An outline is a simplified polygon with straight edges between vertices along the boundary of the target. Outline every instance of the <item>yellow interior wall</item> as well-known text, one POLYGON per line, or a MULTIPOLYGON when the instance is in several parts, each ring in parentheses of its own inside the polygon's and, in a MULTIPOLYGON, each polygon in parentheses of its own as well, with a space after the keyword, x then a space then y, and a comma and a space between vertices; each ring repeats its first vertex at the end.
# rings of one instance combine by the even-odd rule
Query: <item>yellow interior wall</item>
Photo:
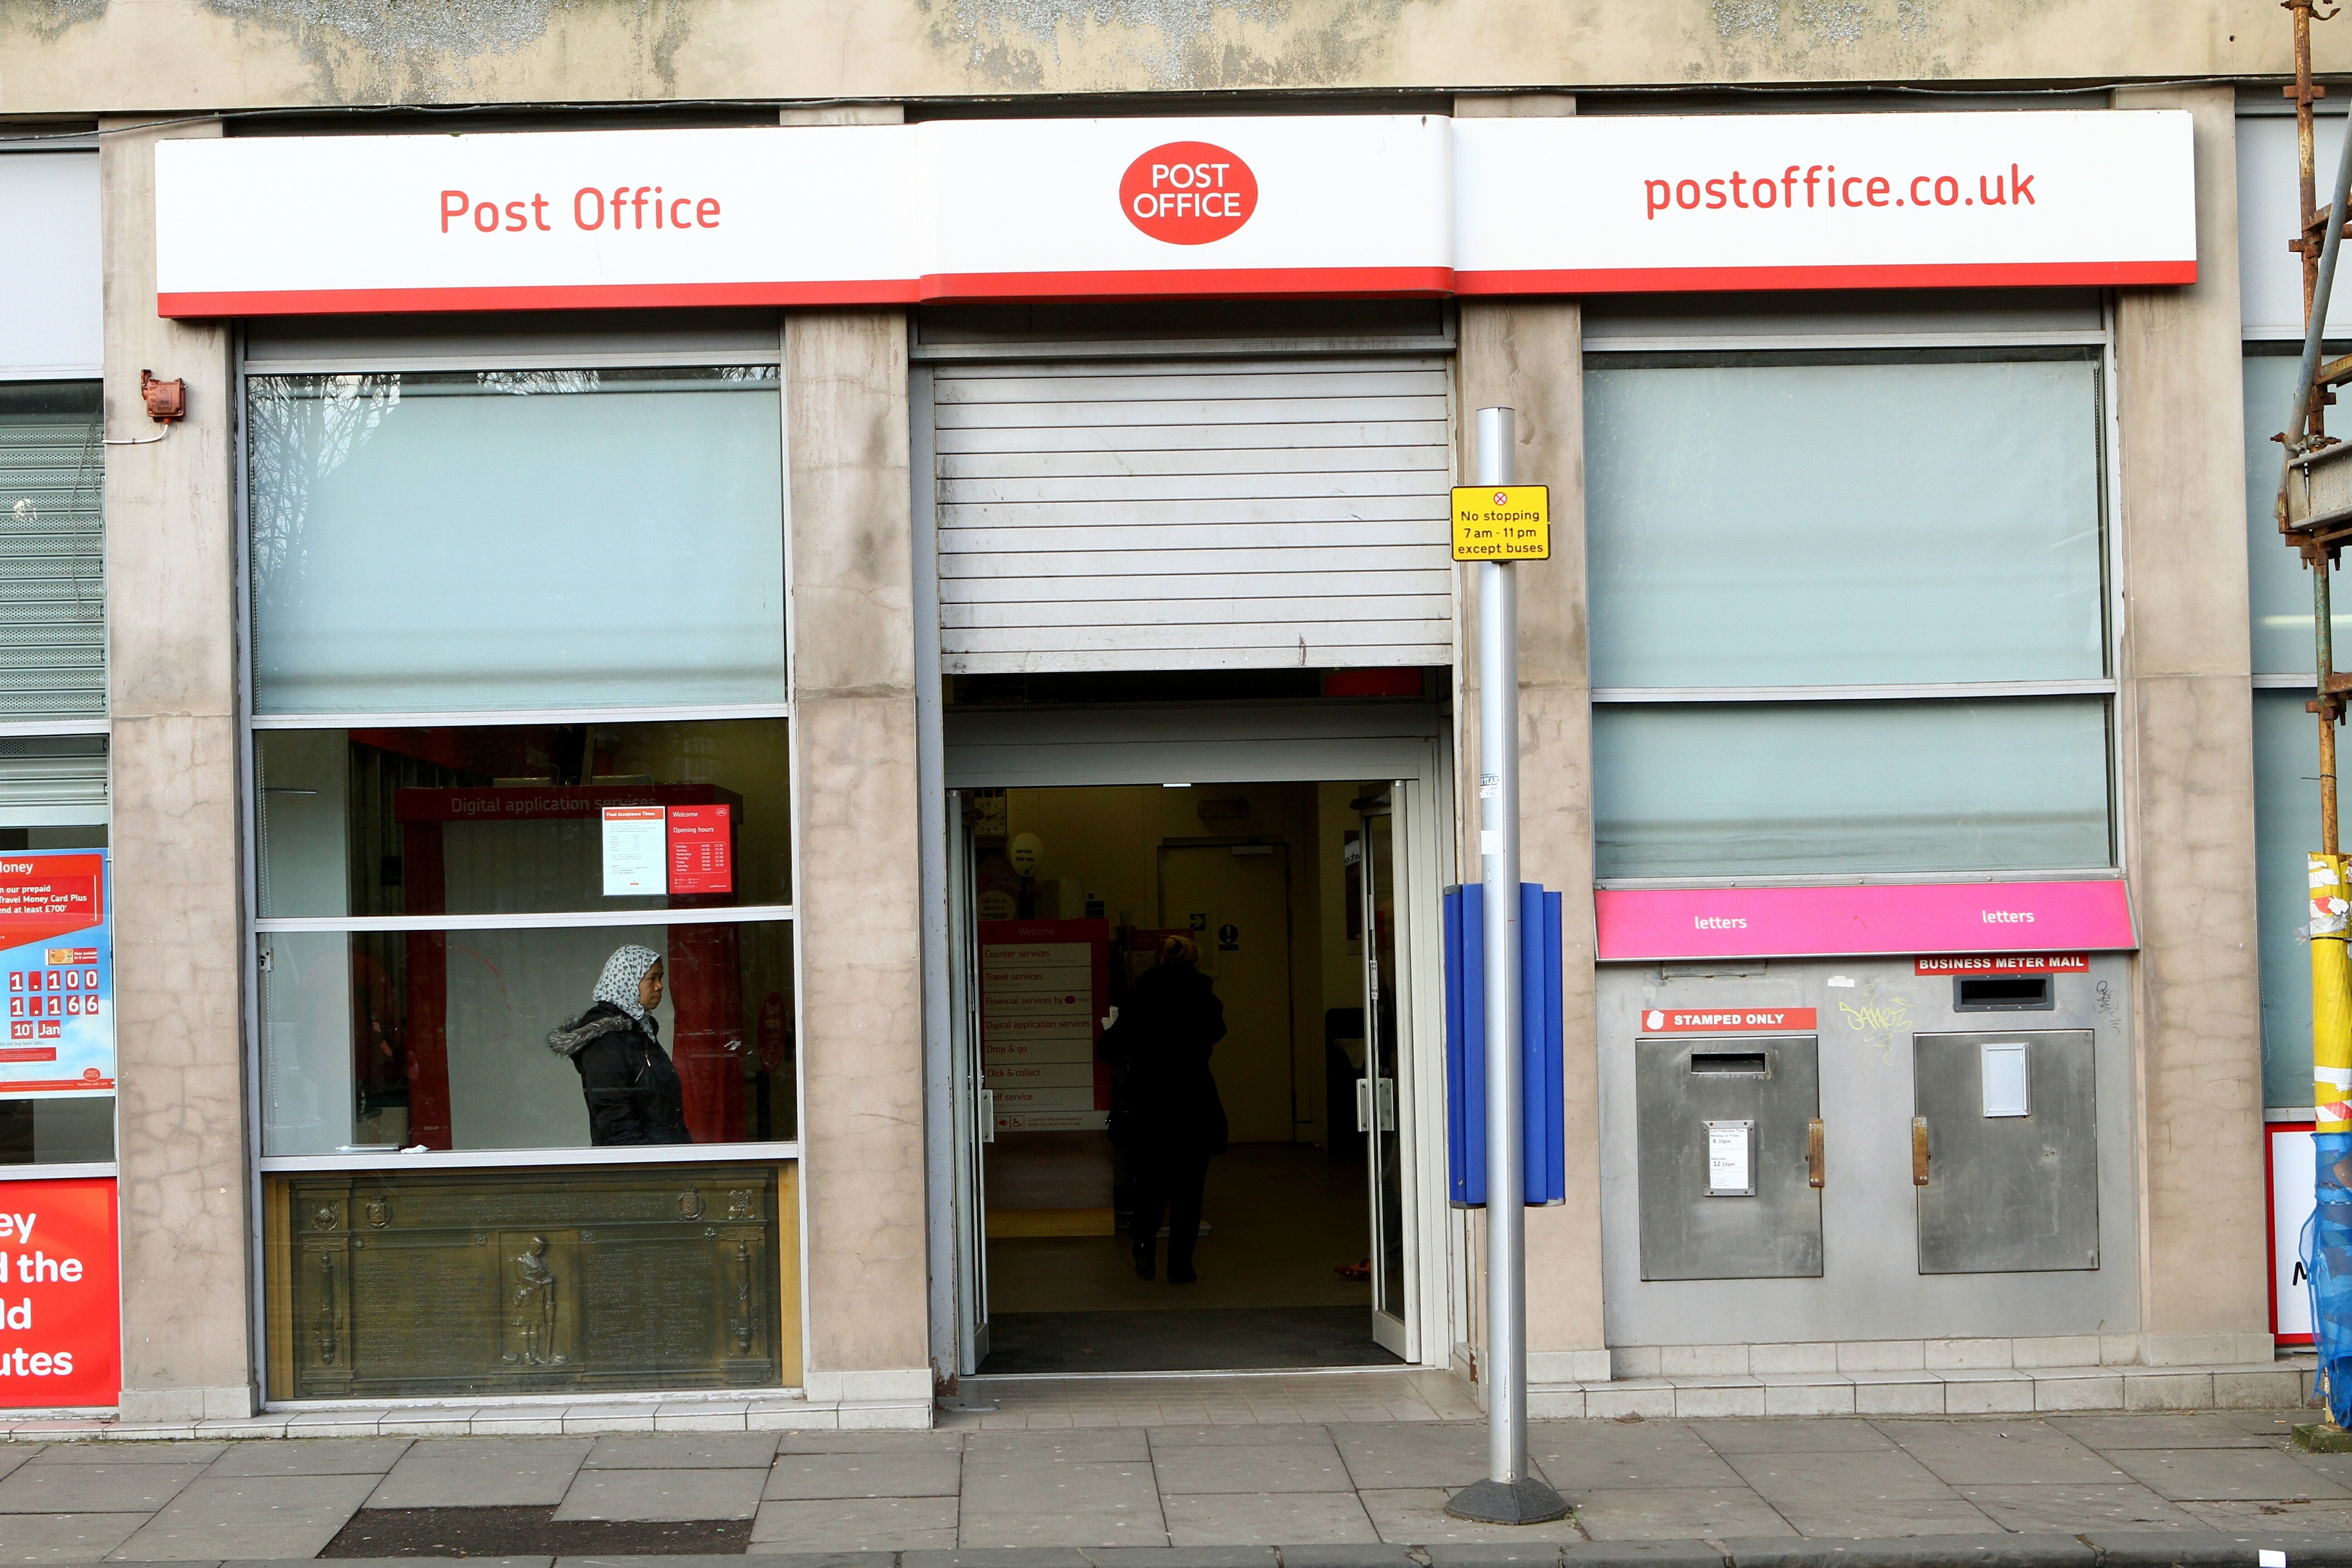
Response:
POLYGON ((1250 841, 1283 845, 1288 862, 1295 1141, 1322 1144, 1327 1140, 1323 1016, 1326 1009, 1361 1005, 1361 952, 1345 937, 1342 837, 1358 820, 1347 804, 1361 792, 1359 784, 1255 783, 1170 788, 1150 785, 1011 790, 1007 795, 1007 831, 1035 834, 1042 846, 1034 875, 1041 883, 1070 879, 1102 900, 1106 919, 1150 929, 1167 920, 1160 907, 1160 849, 1164 843, 1250 841), (1198 814, 1202 800, 1248 800, 1249 815, 1203 821, 1198 814))

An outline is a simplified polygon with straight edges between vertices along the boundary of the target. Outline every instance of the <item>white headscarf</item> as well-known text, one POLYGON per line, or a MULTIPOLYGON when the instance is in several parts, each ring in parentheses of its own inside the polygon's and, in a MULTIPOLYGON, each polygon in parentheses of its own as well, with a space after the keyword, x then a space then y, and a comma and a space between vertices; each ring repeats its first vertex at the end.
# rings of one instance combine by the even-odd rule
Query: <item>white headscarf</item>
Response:
POLYGON ((650 1035, 657 1030, 657 1022, 639 1001, 639 986, 646 973, 663 961, 661 955, 642 945, 625 944, 615 951, 608 960, 592 994, 592 1002, 608 1003, 622 1010, 650 1035))

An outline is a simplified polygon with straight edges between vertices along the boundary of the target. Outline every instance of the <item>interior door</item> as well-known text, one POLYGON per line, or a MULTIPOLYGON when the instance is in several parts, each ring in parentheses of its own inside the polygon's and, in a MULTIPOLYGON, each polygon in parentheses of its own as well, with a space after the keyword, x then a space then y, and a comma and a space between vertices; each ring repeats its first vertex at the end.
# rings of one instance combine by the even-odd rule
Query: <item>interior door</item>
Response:
POLYGON ((1366 804, 1361 820, 1362 873, 1367 1069, 1360 1089, 1359 1125, 1367 1134, 1373 1291, 1372 1338, 1391 1353, 1409 1358, 1407 1333, 1406 1209, 1402 1082, 1403 1065, 1408 1059, 1399 998, 1402 992, 1393 819, 1386 797, 1366 804))
POLYGON ((961 791, 950 791, 947 815, 950 840, 947 860, 948 957, 958 1273, 957 1287, 960 1373, 973 1373, 990 1352, 986 1239, 986 1201, 982 1144, 993 1140, 993 1107, 985 1086, 978 1010, 978 953, 974 919, 974 848, 961 791))

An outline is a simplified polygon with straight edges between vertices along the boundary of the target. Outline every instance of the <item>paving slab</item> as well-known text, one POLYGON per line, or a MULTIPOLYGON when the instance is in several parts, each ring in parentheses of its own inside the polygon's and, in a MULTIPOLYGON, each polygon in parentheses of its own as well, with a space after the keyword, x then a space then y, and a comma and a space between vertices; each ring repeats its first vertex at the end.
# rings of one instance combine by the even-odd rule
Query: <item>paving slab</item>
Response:
POLYGON ((1904 1498, 1951 1498, 1950 1487, 1922 1464, 1889 1445, 1884 1451, 1740 1452, 1728 1458, 1733 1469, 1759 1495, 1770 1502, 1796 1501, 1817 1507, 1853 1502, 1872 1503, 1904 1498))
POLYGON ((1869 1421, 1852 1418, 1781 1418, 1778 1419, 1711 1419, 1690 1422, 1687 1428, 1723 1455, 1822 1453, 1891 1452, 1896 1446, 1869 1421))
POLYGON ((2001 1536, 1990 1542, 1969 1535, 1856 1539, 1852 1541, 1797 1541, 1730 1539, 1724 1542, 1737 1568, 2092 1568, 2098 1560, 2093 1549, 2063 1534, 2001 1536))
POLYGON ((810 1429, 782 1432, 777 1448, 780 1454, 829 1454, 890 1453, 909 1451, 961 1453, 965 1445, 965 1434, 960 1430, 899 1431, 844 1429, 810 1429))
MULTIPOLYGON (((2128 1475, 2171 1500, 2274 1500, 2295 1498, 2352 1499, 2352 1489, 2336 1483, 2282 1451, 2266 1447, 2240 1448, 2134 1449, 2114 1451, 2113 1458, 2128 1475)), ((0 1492, 10 1483, 0 1481, 0 1492)))
POLYGON ((2252 1431, 2223 1415, 2102 1414, 2098 1415, 2055 1415, 2045 1417, 2051 1425, 2101 1452, 2134 1448, 2253 1447, 2271 1446, 2275 1438, 2252 1431))
POLYGON ((906 1452, 779 1456, 770 1472, 762 1496, 769 1500, 955 1497, 961 1489, 962 1458, 959 1453, 919 1449, 906 1452))
POLYGON ((965 1454, 971 1462, 997 1465, 1019 1461, 1049 1462, 1147 1461, 1151 1458, 1150 1436, 1142 1427, 1097 1427, 1082 1429, 983 1430, 966 1435, 965 1454))
POLYGON ((757 1554, 953 1549, 957 1542, 958 1505, 953 1497, 934 1498, 781 1500, 761 1502, 755 1517, 749 1553, 757 1554))
POLYGON ((582 1467, 585 1469, 644 1470, 766 1468, 775 1457, 779 1435, 772 1432, 611 1434, 597 1437, 582 1467))
POLYGON ((962 1493, 959 1546, 980 1547, 1168 1545, 1160 1497, 1150 1463, 1130 1461, 1024 1463, 984 1468, 968 1456, 962 1493))
POLYGON ((2045 1423, 2023 1416, 2005 1422, 1878 1419, 1871 1424, 1942 1480, 1957 1485, 2030 1484, 2046 1482, 2111 1483, 2126 1479, 2113 1462, 2072 1436, 2045 1423))
POLYGON ((2047 1531, 2074 1534, 2087 1529, 2163 1530, 2203 1528, 2198 1518, 2139 1483, 2125 1480, 2113 1483, 2010 1484, 1960 1487, 1959 1494, 2006 1530, 2022 1532, 2047 1531))
POLYGON ((153 1512, 205 1472, 204 1464, 162 1465, 149 1463, 115 1466, 87 1464, 47 1464, 37 1462, 21 1467, 0 1482, 0 1514, 45 1513, 153 1512))
POLYGON ((959 1549, 952 1551, 910 1551, 902 1555, 902 1568, 1088 1568, 1086 1555, 1075 1548, 1004 1549, 959 1549))
POLYGON ((1580 1429, 1530 1434, 1529 1455, 1550 1483, 1565 1493, 1597 1488, 1664 1489, 1702 1487, 1745 1488, 1745 1483, 1722 1456, 1686 1427, 1658 1423, 1626 1427, 1605 1422, 1580 1429))
POLYGON ((1458 1489, 1486 1475, 1488 1436, 1485 1426, 1450 1425, 1348 1425, 1332 1426, 1331 1434, 1355 1487, 1366 1489, 1437 1488, 1458 1489))
POLYGON ((30 1445, 19 1446, 0 1441, 0 1479, 4 1479, 16 1468, 45 1451, 43 1445, 30 1445))
POLYGON ((593 1443, 586 1437, 491 1437, 423 1439, 404 1455, 370 1497, 367 1506, 373 1509, 539 1505, 552 1506, 562 1501, 593 1443))
POLYGON ((0 1524, 0 1564, 86 1564, 97 1563, 117 1549, 149 1520, 144 1513, 58 1513, 11 1516, 0 1524))
POLYGON ((1328 1445, 1331 1441, 1331 1428, 1322 1424, 1300 1423, 1254 1425, 1154 1426, 1147 1429, 1153 1453, 1174 1447, 1274 1447, 1286 1445, 1328 1445))
POLYGON ((1302 1544, 1370 1543, 1381 1539, 1363 1505, 1352 1490, 1338 1492, 1223 1492, 1201 1496, 1170 1495, 1161 1500, 1170 1542, 1176 1547, 1246 1546, 1263 1542, 1302 1544))
POLYGON ((214 1478, 388 1473, 415 1440, 408 1437, 320 1438, 301 1439, 255 1439, 231 1443, 211 1466, 207 1475, 214 1478))
POLYGON ((1364 1507, 1384 1542, 1416 1545, 1441 1542, 1520 1542, 1547 1540, 1562 1542, 1585 1539, 1573 1516, 1542 1523, 1515 1526, 1481 1523, 1452 1518, 1444 1511, 1452 1492, 1443 1488, 1369 1489, 1361 1494, 1364 1507))
POLYGON ((1778 1511, 1800 1534, 1811 1537, 1865 1538, 2002 1532, 2001 1527, 1964 1498, 1954 1495, 1942 1497, 1895 1497, 1878 1500, 1849 1500, 1836 1502, 1778 1501, 1778 1511))
POLYGON ((174 1561, 315 1557, 358 1510, 377 1481, 373 1475, 334 1474, 302 1476, 221 1477, 208 1474, 194 1481, 111 1554, 112 1561, 174 1561))
POLYGON ((1160 1489, 1165 1494, 1349 1492, 1355 1487, 1337 1448, 1327 1437, 1318 1445, 1294 1440, 1269 1447, 1251 1446, 1155 1447, 1153 1462, 1160 1489))
POLYGON ((1723 1538, 1735 1535, 1762 1537, 1797 1533, 1775 1510, 1743 1484, 1727 1487, 1614 1488, 1570 1489, 1568 1494, 1576 1505, 1578 1521, 1593 1540, 1628 1541, 1723 1538))
POLYGON ((2319 1501, 2292 1503, 2214 1500, 2183 1502, 2180 1507, 2207 1527, 2228 1530, 2282 1531, 2333 1534, 2352 1542, 2352 1502, 2319 1501))
POLYGON ((144 1463, 203 1465, 215 1459, 231 1446, 224 1441, 143 1441, 96 1440, 50 1445, 38 1451, 40 1464, 86 1464, 121 1465, 144 1463))
MULTIPOLYGON (((775 1550, 754 1544, 746 1548, 746 1554, 758 1554, 761 1559, 761 1568, 896 1568, 897 1552, 883 1551, 806 1551, 775 1550)), ((742 1557, 685 1559, 689 1568, 698 1563, 707 1563, 709 1568, 743 1568, 742 1557)), ((593 1563, 618 1564, 630 1560, 567 1558, 561 1561, 567 1565, 593 1563)), ((636 1559, 646 1568, 670 1568, 667 1561, 636 1559)))
POLYGON ((750 1520, 756 1515, 766 1474, 764 1469, 688 1466, 663 1469, 581 1468, 555 1510, 555 1521, 707 1521, 750 1520))

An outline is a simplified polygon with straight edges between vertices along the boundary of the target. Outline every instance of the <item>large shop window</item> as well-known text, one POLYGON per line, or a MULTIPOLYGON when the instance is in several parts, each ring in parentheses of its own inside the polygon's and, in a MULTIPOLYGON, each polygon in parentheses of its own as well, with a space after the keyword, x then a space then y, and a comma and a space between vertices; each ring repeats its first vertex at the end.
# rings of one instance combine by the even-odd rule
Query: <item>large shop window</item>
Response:
POLYGON ((2100 361, 2090 346, 1958 352, 1932 350, 1589 355, 1586 396, 1597 868, 1605 879, 2098 871, 2114 866, 2104 552, 2100 361))
POLYGON ((797 1077, 780 381, 772 365, 254 375, 247 381, 258 1100, 268 1205, 272 1390, 280 1398, 775 1384, 792 1373, 797 1077))
MULTIPOLYGON (((100 388, 94 382, 0 383, 0 720, 11 731, 0 739, 0 851, 103 848, 108 843, 103 480, 100 388)), ((0 1166, 107 1165, 115 1158, 113 1095, 50 1089, 26 1099, 0 1094, 0 1166)), ((0 1067, 0 1083, 39 1073, 37 1066, 21 1060, 0 1067)))

